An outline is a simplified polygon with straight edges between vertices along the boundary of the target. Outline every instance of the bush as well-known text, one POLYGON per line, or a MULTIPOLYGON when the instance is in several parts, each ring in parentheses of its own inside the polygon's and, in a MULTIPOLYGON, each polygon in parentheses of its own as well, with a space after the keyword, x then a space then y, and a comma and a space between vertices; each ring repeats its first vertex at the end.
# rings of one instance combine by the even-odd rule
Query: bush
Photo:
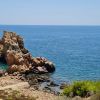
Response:
POLYGON ((72 96, 70 97, 75 96, 87 97, 95 93, 100 92, 100 82, 98 81, 99 82, 87 81, 79 81, 75 82, 71 85, 70 86, 65 88, 63 94, 67 96, 72 96))

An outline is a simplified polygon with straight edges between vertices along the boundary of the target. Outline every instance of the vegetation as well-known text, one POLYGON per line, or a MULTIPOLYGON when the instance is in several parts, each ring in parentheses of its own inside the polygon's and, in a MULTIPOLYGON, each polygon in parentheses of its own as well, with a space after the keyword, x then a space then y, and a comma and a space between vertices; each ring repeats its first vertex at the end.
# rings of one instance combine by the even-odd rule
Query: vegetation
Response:
POLYGON ((26 95, 20 93, 20 92, 15 90, 11 91, 8 90, 6 91, 1 90, 0 93, 0 100, 2 99, 5 100, 36 100, 36 98, 28 96, 24 96, 26 95))
POLYGON ((63 92, 63 95, 74 97, 75 96, 87 97, 92 95, 96 93, 100 93, 100 81, 94 81, 96 82, 92 81, 76 81, 78 82, 73 82, 73 84, 65 88, 63 92))

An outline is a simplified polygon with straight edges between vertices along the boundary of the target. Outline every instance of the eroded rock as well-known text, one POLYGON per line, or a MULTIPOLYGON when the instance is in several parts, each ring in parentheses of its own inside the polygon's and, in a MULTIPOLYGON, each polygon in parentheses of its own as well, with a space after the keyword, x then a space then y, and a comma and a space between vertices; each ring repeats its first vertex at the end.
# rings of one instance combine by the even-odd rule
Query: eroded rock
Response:
POLYGON ((34 58, 32 56, 29 52, 24 46, 24 43, 23 38, 18 35, 14 32, 10 32, 4 31, 4 33, 2 39, 0 41, 0 59, 2 59, 6 60, 6 61, 8 65, 9 66, 7 70, 9 72, 7 73, 12 73, 17 72, 24 73, 28 72, 27 73, 33 72, 31 73, 39 73, 37 74, 44 73, 50 73, 55 71, 55 68, 53 63, 42 57, 38 57, 34 58))

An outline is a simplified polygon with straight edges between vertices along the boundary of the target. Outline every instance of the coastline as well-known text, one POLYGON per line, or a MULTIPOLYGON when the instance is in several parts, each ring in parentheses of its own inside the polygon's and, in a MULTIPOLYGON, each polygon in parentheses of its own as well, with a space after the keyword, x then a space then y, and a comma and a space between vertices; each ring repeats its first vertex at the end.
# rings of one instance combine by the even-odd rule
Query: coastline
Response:
POLYGON ((47 98, 50 98, 48 100, 53 100, 51 99, 52 97, 55 98, 57 97, 53 94, 48 93, 41 91, 35 90, 34 88, 30 87, 29 83, 27 82, 23 82, 22 80, 16 79, 16 77, 15 76, 11 76, 7 75, 8 76, 0 77, 0 92, 2 90, 6 90, 10 91, 14 90, 19 91, 24 94, 27 95, 32 96, 36 98, 38 97, 38 99, 36 100, 47 100, 47 98))
POLYGON ((14 76, 10 75, 12 76, 7 75, 7 76, 0 77, 0 91, 4 90, 5 91, 10 91, 8 92, 13 91, 17 91, 27 96, 30 96, 36 98, 36 100, 91 100, 88 98, 81 98, 79 97, 69 98, 65 96, 59 96, 52 93, 45 92, 42 90, 36 90, 35 88, 31 87, 29 83, 21 80, 17 79, 19 77, 14 76))
MULTIPOLYGON (((1 61, 4 61, 8 66, 8 68, 4 71, 5 70, 0 70, 0 90, 6 90, 11 91, 16 90, 20 92, 25 95, 33 96, 36 98, 38 95, 38 99, 37 100, 59 100, 63 99, 76 100, 78 97, 78 100, 81 100, 83 97, 83 100, 89 100, 89 97, 95 94, 97 91, 93 90, 93 91, 89 88, 87 87, 92 84, 91 83, 90 81, 88 86, 87 82, 83 81, 84 82, 78 82, 75 84, 69 84, 65 82, 65 83, 58 84, 53 81, 55 80, 51 80, 49 76, 46 74, 53 73, 55 70, 55 65, 50 61, 43 57, 38 57, 34 58, 26 48, 24 48, 24 42, 22 37, 13 32, 9 32, 5 31, 4 32, 3 38, 0 41, 0 57, 1 61), (63 95, 61 97, 61 94, 65 94, 63 95), (85 89, 84 87, 85 85, 85 89), (9 90, 10 89, 12 90, 9 90), (50 99, 47 99, 48 98, 50 99)), ((94 88, 93 84, 92 85, 94 88)))

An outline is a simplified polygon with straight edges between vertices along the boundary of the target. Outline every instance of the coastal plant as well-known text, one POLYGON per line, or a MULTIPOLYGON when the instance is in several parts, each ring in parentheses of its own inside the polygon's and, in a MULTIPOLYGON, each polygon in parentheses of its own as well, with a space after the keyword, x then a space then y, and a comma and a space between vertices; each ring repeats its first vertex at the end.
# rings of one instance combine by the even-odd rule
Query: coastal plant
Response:
POLYGON ((88 97, 89 96, 93 94, 98 93, 100 92, 100 81, 95 81, 97 82, 91 81, 77 81, 75 82, 74 82, 69 86, 64 89, 63 94, 64 95, 73 97, 74 96, 88 97))

